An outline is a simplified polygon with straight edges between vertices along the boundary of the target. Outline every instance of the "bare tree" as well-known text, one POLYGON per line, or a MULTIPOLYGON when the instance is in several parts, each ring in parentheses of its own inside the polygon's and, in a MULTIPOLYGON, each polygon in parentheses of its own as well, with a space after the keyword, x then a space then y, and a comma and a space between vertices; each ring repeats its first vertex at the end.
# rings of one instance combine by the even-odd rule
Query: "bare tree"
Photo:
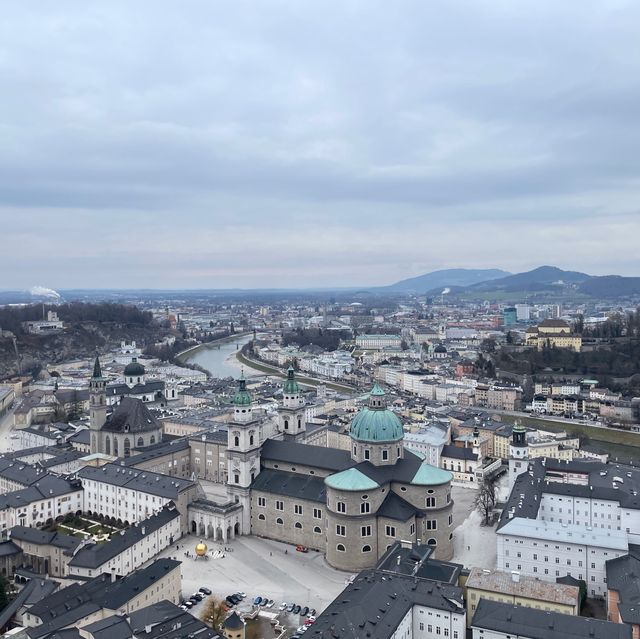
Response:
POLYGON ((487 478, 485 478, 479 487, 475 502, 476 507, 480 513, 483 519, 485 525, 489 525, 491 514, 496 503, 496 491, 495 482, 487 478))
POLYGON ((200 619, 215 630, 219 630, 222 623, 225 619, 227 614, 227 608, 223 602, 213 597, 208 598, 200 615, 200 619))

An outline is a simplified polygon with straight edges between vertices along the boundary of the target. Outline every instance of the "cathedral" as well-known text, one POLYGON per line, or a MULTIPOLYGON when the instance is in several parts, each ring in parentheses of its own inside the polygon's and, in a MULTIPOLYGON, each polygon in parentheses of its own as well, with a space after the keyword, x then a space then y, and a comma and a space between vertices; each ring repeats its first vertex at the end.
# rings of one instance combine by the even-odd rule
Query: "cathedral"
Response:
POLYGON ((396 414, 387 408, 384 391, 376 384, 370 392, 368 404, 353 419, 350 432, 352 445, 349 451, 305 444, 304 403, 293 369, 289 369, 283 389, 283 400, 279 418, 279 438, 263 438, 261 421, 253 417, 251 396, 242 378, 234 402, 234 419, 228 426, 228 492, 232 500, 242 505, 242 532, 315 549, 325 553, 328 562, 338 569, 355 571, 370 567, 396 542, 401 540, 426 544, 432 547, 436 558, 449 561, 453 553, 453 504, 451 496, 451 473, 425 463, 424 456, 403 447, 404 432, 401 421, 396 414))
MULTIPOLYGON (((431 545, 436 559, 449 560, 453 554, 453 502, 451 496, 452 473, 426 463, 423 455, 404 447, 404 432, 401 420, 387 405, 384 390, 376 384, 369 393, 368 405, 355 415, 350 428, 351 450, 341 450, 306 443, 305 404, 294 371, 290 368, 283 386, 283 398, 278 413, 277 427, 253 411, 253 399, 243 376, 233 400, 233 417, 226 427, 226 481, 228 502, 221 504, 199 499, 189 505, 189 527, 194 532, 213 530, 229 531, 223 538, 251 534, 321 551, 333 567, 354 572, 374 565, 397 540, 431 545)), ((162 440, 162 427, 139 399, 124 397, 108 418, 105 392, 106 383, 97 358, 90 383, 91 452, 124 458, 162 440)), ((207 438, 198 436, 188 441, 195 446, 207 438)), ((151 455, 163 455, 162 448, 155 446, 151 455)), ((193 457, 186 471, 194 476, 193 457)))

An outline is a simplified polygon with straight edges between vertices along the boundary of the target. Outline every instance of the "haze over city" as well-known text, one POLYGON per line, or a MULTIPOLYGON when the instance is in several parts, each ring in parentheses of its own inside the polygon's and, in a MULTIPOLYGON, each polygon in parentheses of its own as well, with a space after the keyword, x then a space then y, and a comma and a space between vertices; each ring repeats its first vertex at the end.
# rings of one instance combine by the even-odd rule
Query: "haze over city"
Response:
POLYGON ((0 168, 0 218, 2 225, 0 287, 181 288, 374 286, 450 267, 500 268, 517 273, 546 263, 591 274, 638 275, 638 134, 640 47, 637 35, 640 7, 637 3, 478 2, 176 3, 156 2, 5 4, 0 29, 0 76, 2 80, 0 168))

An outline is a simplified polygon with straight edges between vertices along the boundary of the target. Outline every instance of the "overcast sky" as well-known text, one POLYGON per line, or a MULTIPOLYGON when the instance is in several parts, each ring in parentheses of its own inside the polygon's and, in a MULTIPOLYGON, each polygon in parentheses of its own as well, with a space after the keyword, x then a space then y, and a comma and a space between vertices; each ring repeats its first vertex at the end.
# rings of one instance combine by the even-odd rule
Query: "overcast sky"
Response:
POLYGON ((545 263, 596 274, 640 275, 640 2, 611 0, 373 1, 252 0, 53 2, 5 1, 0 36, 0 290, 32 287, 159 288, 286 287, 383 284, 444 267, 497 267, 519 272, 545 263))

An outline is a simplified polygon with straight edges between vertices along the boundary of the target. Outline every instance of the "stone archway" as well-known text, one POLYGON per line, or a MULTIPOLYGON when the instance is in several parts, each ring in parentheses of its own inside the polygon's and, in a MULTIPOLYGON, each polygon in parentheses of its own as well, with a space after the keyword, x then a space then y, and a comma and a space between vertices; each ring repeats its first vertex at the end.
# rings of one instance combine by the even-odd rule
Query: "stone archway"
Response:
POLYGON ((210 523, 209 522, 206 528, 206 538, 213 538, 214 534, 214 528, 212 524, 210 523))
POLYGON ((218 525, 215 530, 215 541, 222 541, 223 539, 223 532, 222 528, 218 525))
POLYGON ((205 525, 203 521, 200 521, 199 526, 199 534, 204 537, 206 529, 205 525))
POLYGON ((233 528, 229 525, 227 528, 226 535, 226 539, 230 539, 233 538, 232 529, 233 528))
POLYGON ((198 533, 197 532, 197 524, 195 520, 192 520, 191 525, 191 532, 194 534, 198 533))
POLYGON ((236 522, 234 528, 234 532, 235 536, 239 536, 241 534, 240 529, 240 523, 238 522, 236 522))

